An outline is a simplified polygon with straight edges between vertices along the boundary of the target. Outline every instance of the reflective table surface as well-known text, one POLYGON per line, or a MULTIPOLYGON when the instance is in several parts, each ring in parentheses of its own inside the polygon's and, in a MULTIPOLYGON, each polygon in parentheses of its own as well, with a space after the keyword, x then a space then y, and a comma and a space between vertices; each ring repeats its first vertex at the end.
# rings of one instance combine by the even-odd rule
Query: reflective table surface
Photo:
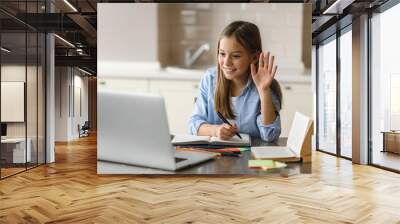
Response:
MULTIPOLYGON (((251 154, 250 150, 241 153, 240 157, 224 156, 219 156, 212 160, 206 161, 202 163, 173 172, 149 168, 132 166, 130 165, 98 161, 97 166, 98 174, 164 174, 187 175, 242 175, 260 175, 277 174, 283 176, 290 176, 298 174, 311 174, 312 163, 306 163, 296 162, 286 163, 287 166, 282 168, 270 168, 266 169, 256 168, 248 168, 248 160, 254 159, 251 154)), ((252 139, 252 146, 265 146, 286 145, 286 138, 281 138, 275 143, 270 143, 264 142, 259 139, 252 139)))

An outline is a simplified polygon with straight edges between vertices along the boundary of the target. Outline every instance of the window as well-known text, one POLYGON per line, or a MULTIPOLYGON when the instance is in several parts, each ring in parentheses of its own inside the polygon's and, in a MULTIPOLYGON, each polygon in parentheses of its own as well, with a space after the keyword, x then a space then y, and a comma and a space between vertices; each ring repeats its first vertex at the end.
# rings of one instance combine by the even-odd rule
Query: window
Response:
POLYGON ((352 158, 352 37, 351 26, 349 26, 340 37, 340 155, 348 158, 352 158))
POLYGON ((318 124, 317 133, 318 131, 317 146, 318 150, 334 154, 346 158, 351 159, 352 155, 352 28, 351 23, 340 31, 320 43, 317 51, 318 55, 317 59, 318 69, 318 87, 317 98, 318 124))
POLYGON ((400 102, 398 98, 400 95, 400 65, 398 57, 400 50, 400 34, 397 27, 400 20, 400 3, 381 13, 373 15, 371 19, 371 38, 372 42, 371 57, 371 97, 370 101, 371 107, 370 115, 372 124, 371 125, 372 151, 371 158, 372 164, 381 166, 400 171, 400 102))
POLYGON ((318 149, 324 151, 332 153, 336 153, 336 40, 334 35, 332 38, 318 47, 318 92, 317 96, 318 104, 318 140, 318 149))

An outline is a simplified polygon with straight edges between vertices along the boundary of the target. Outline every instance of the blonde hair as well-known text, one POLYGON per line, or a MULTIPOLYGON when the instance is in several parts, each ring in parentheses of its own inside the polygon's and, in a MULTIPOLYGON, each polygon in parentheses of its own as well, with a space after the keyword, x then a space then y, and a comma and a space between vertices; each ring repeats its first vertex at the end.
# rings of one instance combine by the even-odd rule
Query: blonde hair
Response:
MULTIPOLYGON (((261 36, 258 27, 254 24, 249 22, 241 21, 235 21, 228 25, 222 32, 219 39, 217 49, 217 56, 219 52, 220 40, 225 37, 235 37, 236 41, 244 47, 251 55, 262 52, 261 36)), ((220 112, 223 116, 229 119, 234 119, 236 118, 233 112, 231 104, 231 91, 232 85, 231 80, 226 79, 221 70, 218 62, 217 64, 217 80, 215 96, 215 107, 216 111, 220 112)), ((280 104, 280 108, 282 103, 282 94, 280 86, 276 79, 274 79, 271 85, 271 89, 278 97, 280 104)), ((256 65, 258 67, 258 61, 256 65)), ((249 68, 250 71, 250 65, 249 68)))

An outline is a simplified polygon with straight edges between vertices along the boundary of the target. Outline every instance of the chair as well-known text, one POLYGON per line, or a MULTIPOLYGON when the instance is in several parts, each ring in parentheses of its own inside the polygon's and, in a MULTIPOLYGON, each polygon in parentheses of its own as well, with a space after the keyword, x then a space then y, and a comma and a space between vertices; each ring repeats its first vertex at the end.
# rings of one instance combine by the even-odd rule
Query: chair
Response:
POLYGON ((79 134, 79 138, 82 137, 86 137, 90 134, 88 133, 90 128, 89 121, 85 121, 85 122, 80 128, 78 124, 79 134))

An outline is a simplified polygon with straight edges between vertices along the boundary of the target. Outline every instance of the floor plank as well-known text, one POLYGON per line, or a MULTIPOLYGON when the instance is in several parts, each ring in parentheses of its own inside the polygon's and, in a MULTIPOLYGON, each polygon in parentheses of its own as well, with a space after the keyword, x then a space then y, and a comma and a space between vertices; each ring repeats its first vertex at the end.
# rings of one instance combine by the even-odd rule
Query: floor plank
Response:
POLYGON ((369 166, 356 165, 347 160, 341 159, 319 152, 313 152, 313 174, 294 175, 287 178, 279 176, 245 177, 206 177, 196 176, 190 177, 114 175, 100 176, 96 174, 96 138, 93 136, 72 142, 56 144, 56 163, 42 166, 0 181, 0 223, 400 223, 400 175, 369 166))

